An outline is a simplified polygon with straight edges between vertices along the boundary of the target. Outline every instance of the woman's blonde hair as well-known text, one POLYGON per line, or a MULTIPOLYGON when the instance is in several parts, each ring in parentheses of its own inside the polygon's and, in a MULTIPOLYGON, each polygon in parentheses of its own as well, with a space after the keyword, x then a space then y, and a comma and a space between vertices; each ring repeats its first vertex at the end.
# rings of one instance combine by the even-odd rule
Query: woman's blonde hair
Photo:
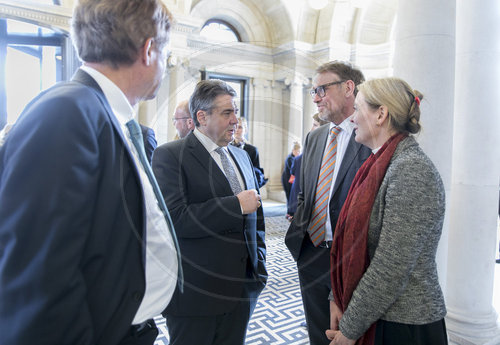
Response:
POLYGON ((393 77, 388 78, 384 78, 368 80, 358 86, 359 91, 363 93, 365 100, 371 108, 376 109, 383 105, 387 107, 388 111, 389 124, 390 128, 398 132, 416 134, 421 130, 420 117, 420 102, 424 96, 417 90, 413 90, 408 83, 401 79, 393 77))

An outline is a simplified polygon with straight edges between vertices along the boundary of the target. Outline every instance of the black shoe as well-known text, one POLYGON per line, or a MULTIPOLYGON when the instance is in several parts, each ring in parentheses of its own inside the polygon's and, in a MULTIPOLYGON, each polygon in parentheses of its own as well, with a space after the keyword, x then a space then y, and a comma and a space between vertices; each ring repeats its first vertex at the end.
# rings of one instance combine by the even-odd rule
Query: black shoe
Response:
POLYGON ((500 258, 498 259, 496 259, 496 263, 499 264, 500 264, 500 258))

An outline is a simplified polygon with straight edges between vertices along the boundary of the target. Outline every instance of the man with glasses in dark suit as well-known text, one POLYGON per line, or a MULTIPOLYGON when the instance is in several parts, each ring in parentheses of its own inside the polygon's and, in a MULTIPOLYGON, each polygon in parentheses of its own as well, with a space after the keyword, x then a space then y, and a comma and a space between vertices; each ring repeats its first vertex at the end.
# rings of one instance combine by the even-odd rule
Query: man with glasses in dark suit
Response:
POLYGON ((311 345, 330 344, 325 334, 325 329, 335 329, 330 324, 330 306, 328 298, 331 290, 330 275, 330 248, 337 219, 355 174, 371 152, 368 148, 355 142, 353 127, 350 118, 354 111, 354 102, 357 91, 355 87, 365 80, 361 71, 347 63, 335 61, 326 63, 317 68, 311 93, 321 119, 330 122, 329 126, 325 125, 309 133, 305 141, 302 159, 300 189, 296 211, 285 238, 285 242, 293 257, 297 262, 301 291, 310 341, 311 345))

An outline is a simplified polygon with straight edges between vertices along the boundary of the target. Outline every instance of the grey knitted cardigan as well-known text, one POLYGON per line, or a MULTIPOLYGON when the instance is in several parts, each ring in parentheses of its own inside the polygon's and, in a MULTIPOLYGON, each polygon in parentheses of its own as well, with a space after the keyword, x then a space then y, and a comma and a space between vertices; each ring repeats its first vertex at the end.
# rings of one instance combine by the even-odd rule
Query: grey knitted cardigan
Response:
POLYGON ((374 202, 370 218, 368 238, 368 248, 371 262, 355 290, 347 308, 339 324, 340 331, 349 339, 357 339, 368 329, 370 325, 380 319, 393 322, 418 325, 434 322, 443 318, 446 313, 443 295, 439 284, 435 260, 436 252, 442 229, 445 209, 445 199, 443 183, 437 170, 434 165, 421 149, 414 138, 410 136, 399 143, 393 156, 374 202))

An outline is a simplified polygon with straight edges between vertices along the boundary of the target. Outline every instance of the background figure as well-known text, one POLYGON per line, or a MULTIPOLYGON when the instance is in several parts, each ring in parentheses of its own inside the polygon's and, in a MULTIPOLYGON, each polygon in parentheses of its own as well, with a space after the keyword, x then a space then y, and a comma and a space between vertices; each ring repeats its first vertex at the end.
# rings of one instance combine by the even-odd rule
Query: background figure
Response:
POLYGON ((143 125, 140 125, 141 130, 143 138, 144 148, 148 161, 151 165, 152 160, 152 156, 153 152, 157 146, 157 143, 153 129, 150 128, 143 125))
POLYGON ((181 139, 187 136, 195 127, 194 122, 190 114, 188 100, 184 100, 179 103, 176 108, 172 120, 176 130, 176 139, 181 139))
POLYGON ((358 169, 371 153, 370 149, 354 141, 353 125, 350 121, 350 117, 354 111, 354 103, 356 92, 356 86, 364 80, 363 73, 348 63, 333 61, 318 67, 313 82, 312 97, 317 106, 321 119, 332 123, 327 126, 322 126, 308 134, 305 141, 301 169, 300 190, 296 211, 285 238, 285 242, 293 257, 297 262, 302 298, 311 345, 329 344, 324 331, 329 328, 330 309, 328 299, 331 288, 330 273, 330 250, 334 227, 352 181, 358 169))
MULTIPOLYGON (((287 205, 287 209, 288 211, 290 197, 290 193, 293 181, 293 179, 291 180, 292 173, 291 170, 293 164, 294 158, 301 154, 301 144, 298 142, 294 142, 292 146, 292 150, 290 154, 286 158, 284 164, 284 168, 282 174, 281 181, 285 192, 287 205)), ((291 216, 287 213, 286 217, 288 220, 291 216)))
POLYGON ((145 157, 140 128, 134 120, 134 106, 142 100, 155 98, 165 71, 170 27, 172 18, 166 7, 159 0, 81 0, 76 3, 72 18, 72 38, 83 65, 69 82, 60 83, 38 95, 25 109, 14 125, 0 151, 0 253, 0 343, 18 345, 80 344, 85 345, 152 345, 158 333, 153 318, 163 311, 173 295, 179 270, 174 229, 168 226, 165 209, 159 207, 154 192, 155 181, 145 157))
POLYGON ((248 154, 242 150, 230 145, 237 125, 235 91, 223 81, 210 79, 198 83, 190 99, 190 110, 197 128, 184 139, 158 146, 153 157, 153 168, 174 222, 183 256, 182 264, 185 274, 185 292, 176 291, 172 300, 165 312, 171 345, 243 344, 249 319, 255 307, 257 299, 267 280, 265 264, 265 227, 258 186, 248 154))
POLYGON ((238 125, 234 135, 234 139, 230 144, 246 151, 250 157, 259 186, 260 187, 264 186, 268 180, 264 175, 264 169, 260 167, 259 154, 258 149, 254 146, 245 141, 245 135, 248 127, 247 122, 245 118, 239 117, 238 120, 238 125))
MULTIPOLYGON (((294 158, 291 169, 291 173, 293 181, 291 189, 290 194, 288 205, 288 210, 289 220, 291 221, 296 210, 298 200, 297 200, 300 189, 300 173, 302 157, 302 154, 301 154, 294 158)), ((313 114, 313 122, 310 132, 318 128, 323 125, 328 123, 328 121, 325 121, 319 118, 319 113, 313 114)))
POLYGON ((356 101, 356 111, 353 118, 357 141, 371 148, 373 153, 360 169, 354 180, 339 218, 333 241, 331 266, 333 299, 331 303, 331 329, 327 332, 332 345, 361 344, 389 345, 394 344, 424 344, 443 345, 448 343, 444 319, 446 311, 443 295, 439 284, 435 258, 444 220, 445 206, 444 186, 438 171, 411 135, 420 132, 420 102, 422 95, 399 78, 372 79, 360 85, 356 101))

